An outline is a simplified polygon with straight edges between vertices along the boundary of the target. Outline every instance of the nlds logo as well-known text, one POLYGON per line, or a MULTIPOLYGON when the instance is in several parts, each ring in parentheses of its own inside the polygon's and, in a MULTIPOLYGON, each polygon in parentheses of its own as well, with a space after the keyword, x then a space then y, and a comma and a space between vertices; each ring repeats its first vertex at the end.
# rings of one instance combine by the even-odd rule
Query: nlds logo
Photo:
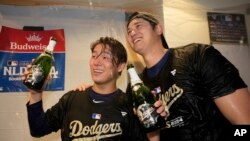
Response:
POLYGON ((31 34, 27 37, 26 38, 28 42, 34 41, 35 42, 40 42, 42 40, 42 36, 41 38, 37 33, 37 36, 34 32, 32 36, 31 34))
MULTIPOLYGON (((8 60, 7 62, 7 66, 4 66, 3 69, 3 76, 7 76, 9 77, 9 81, 19 81, 21 80, 21 76, 24 72, 26 69, 25 65, 29 64, 29 62, 14 60, 8 60)), ((51 70, 50 71, 50 78, 54 78, 55 79, 59 78, 58 73, 59 75, 58 69, 57 71, 55 66, 52 66, 51 70)))

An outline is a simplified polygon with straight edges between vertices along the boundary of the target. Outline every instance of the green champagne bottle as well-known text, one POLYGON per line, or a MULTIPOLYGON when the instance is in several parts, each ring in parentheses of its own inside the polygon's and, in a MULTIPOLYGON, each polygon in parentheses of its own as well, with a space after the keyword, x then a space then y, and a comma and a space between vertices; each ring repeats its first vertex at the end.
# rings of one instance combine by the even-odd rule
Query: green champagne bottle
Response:
POLYGON ((166 122, 164 118, 159 115, 156 111, 156 109, 153 104, 155 103, 157 99, 156 98, 151 92, 149 88, 150 87, 147 87, 139 77, 133 65, 132 64, 128 64, 127 68, 130 78, 131 85, 132 89, 132 97, 134 108, 136 109, 136 113, 138 117, 146 132, 150 132, 155 130, 163 128, 166 126, 166 122))
POLYGON ((38 56, 35 59, 32 63, 31 65, 32 65, 30 73, 28 74, 26 78, 23 82, 26 87, 30 89, 37 90, 42 90, 45 82, 50 72, 50 70, 53 64, 54 60, 53 54, 54 48, 56 44, 56 38, 52 37, 51 36, 49 43, 44 51, 38 56))

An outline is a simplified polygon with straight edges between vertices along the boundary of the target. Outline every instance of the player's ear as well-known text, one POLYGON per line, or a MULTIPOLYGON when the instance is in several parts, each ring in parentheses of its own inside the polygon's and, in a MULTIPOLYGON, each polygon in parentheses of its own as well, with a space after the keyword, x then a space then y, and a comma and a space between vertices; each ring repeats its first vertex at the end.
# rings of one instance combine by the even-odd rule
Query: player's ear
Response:
POLYGON ((126 63, 120 63, 118 66, 118 70, 119 74, 122 72, 126 65, 126 63))
POLYGON ((155 27, 155 30, 159 36, 160 35, 163 33, 163 27, 159 24, 158 23, 155 27))

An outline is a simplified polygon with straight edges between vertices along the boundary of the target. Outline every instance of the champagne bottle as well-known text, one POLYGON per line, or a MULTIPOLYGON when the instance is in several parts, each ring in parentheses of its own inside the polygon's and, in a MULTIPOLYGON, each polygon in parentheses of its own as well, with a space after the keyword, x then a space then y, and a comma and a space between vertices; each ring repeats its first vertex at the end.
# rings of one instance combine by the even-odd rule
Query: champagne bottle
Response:
POLYGON ((132 64, 128 64, 127 68, 130 78, 131 85, 132 89, 132 98, 134 107, 136 110, 137 116, 138 116, 141 123, 147 132, 149 132, 165 127, 166 125, 165 119, 158 114, 153 104, 155 103, 157 99, 156 98, 151 92, 149 88, 147 87, 139 77, 133 65, 132 64))
POLYGON ((54 48, 56 44, 56 38, 52 37, 51 36, 49 43, 44 51, 38 56, 35 59, 32 63, 31 66, 31 70, 24 81, 23 80, 24 85, 30 89, 37 90, 42 90, 42 89, 47 78, 50 72, 50 70, 54 61, 53 54, 54 48))

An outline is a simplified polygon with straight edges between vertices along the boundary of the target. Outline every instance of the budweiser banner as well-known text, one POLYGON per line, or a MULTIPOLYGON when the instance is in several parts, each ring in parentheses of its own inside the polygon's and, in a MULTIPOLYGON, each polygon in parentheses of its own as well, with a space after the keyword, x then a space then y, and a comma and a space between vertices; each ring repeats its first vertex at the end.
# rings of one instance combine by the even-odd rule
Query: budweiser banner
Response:
POLYGON ((22 82, 21 77, 26 68, 26 65, 31 63, 31 61, 41 53, 42 53, 47 46, 50 38, 52 36, 56 37, 57 41, 54 51, 54 59, 55 61, 50 73, 51 78, 48 82, 45 87, 45 91, 51 91, 64 90, 65 58, 65 47, 64 30, 62 29, 55 30, 33 31, 26 31, 18 29, 14 29, 9 27, 2 26, 0 37, 0 61, 1 59, 0 66, 0 92, 18 92, 27 91, 26 86, 22 82))

